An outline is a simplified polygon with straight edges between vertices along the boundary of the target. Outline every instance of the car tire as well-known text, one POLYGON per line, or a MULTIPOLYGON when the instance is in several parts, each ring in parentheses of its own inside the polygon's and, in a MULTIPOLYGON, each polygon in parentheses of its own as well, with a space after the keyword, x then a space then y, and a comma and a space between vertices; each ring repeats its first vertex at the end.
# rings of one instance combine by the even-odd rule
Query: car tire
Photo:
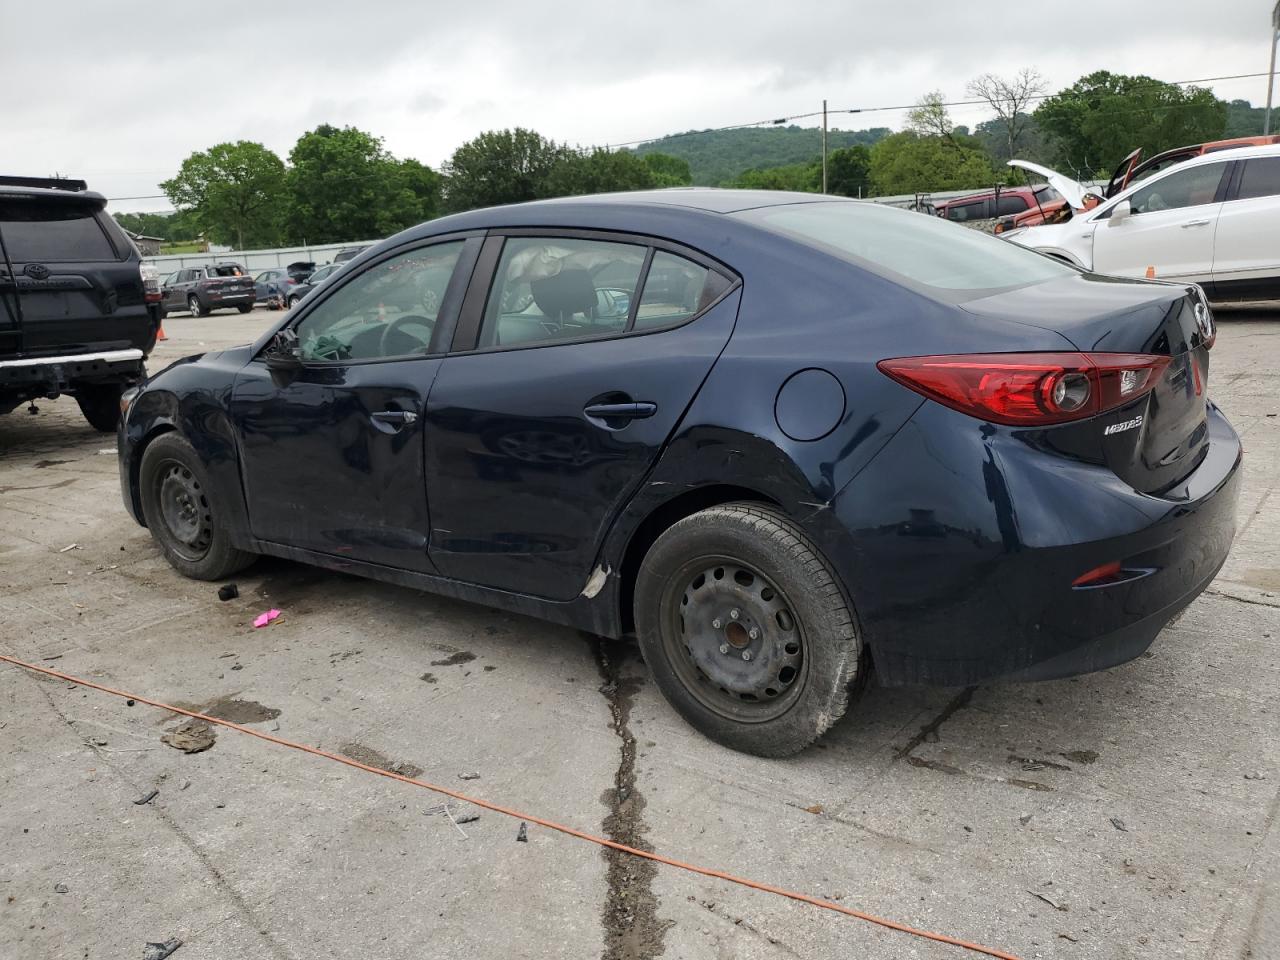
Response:
POLYGON ((74 393, 76 401, 85 419, 95 430, 105 433, 112 433, 116 431, 120 415, 120 398, 125 386, 121 384, 93 384, 77 386, 74 393))
POLYGON ((288 309, 292 309, 296 307, 299 302, 301 298, 297 296, 291 296, 288 300, 288 309))
POLYGON ((238 305, 237 310, 242 314, 247 314, 251 312, 254 306, 248 305, 238 305))
POLYGON ((256 559, 255 555, 232 546, 225 523, 218 522, 220 505, 213 501, 204 466, 192 446, 176 433, 167 433, 155 439, 144 451, 139 472, 140 498, 147 526, 170 564, 183 575, 197 580, 218 580, 242 570, 256 559))
POLYGON ((188 297, 188 308, 190 313, 193 318, 199 318, 205 316, 209 311, 204 308, 197 296, 192 295, 188 297))
POLYGON ((737 750, 769 758, 799 753, 842 717, 867 670, 855 617, 837 579, 820 552, 799 527, 778 510, 758 503, 732 503, 703 510, 677 522, 659 536, 642 561, 634 590, 634 615, 641 651, 662 694, 689 723, 712 740, 737 750))

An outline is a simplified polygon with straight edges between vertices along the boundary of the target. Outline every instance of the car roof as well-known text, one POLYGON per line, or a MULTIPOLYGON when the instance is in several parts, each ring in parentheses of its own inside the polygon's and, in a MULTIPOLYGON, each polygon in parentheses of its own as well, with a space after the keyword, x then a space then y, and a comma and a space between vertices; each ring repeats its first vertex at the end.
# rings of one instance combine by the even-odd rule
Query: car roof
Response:
POLYGON ((1161 171, 1155 176, 1162 176, 1167 172, 1184 169, 1188 167, 1237 159, 1244 159, 1255 156, 1275 156, 1280 155, 1280 144, 1244 146, 1213 150, 1202 154, 1190 157, 1174 166, 1169 167, 1167 171, 1161 171))
POLYGON ((36 198, 58 202, 85 204, 101 209, 106 206, 107 200, 103 194, 93 191, 77 191, 40 187, 0 184, 0 197, 36 198))
POLYGON ((682 207, 714 213, 726 214, 764 207, 827 200, 847 200, 851 198, 801 192, 700 187, 678 187, 652 190, 633 191, 562 197, 531 202, 520 206, 528 206, 588 203, 634 205, 638 204, 682 207))

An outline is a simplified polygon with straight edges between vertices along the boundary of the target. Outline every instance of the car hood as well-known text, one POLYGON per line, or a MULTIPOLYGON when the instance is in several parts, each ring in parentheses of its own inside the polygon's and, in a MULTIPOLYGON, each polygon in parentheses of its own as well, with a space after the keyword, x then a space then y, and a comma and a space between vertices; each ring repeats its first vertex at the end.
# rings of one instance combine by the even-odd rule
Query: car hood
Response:
POLYGON ((1084 208, 1084 197, 1091 191, 1079 182, 1051 169, 1032 162, 1018 159, 1013 159, 1007 162, 1008 166, 1026 170, 1044 177, 1048 182, 1076 211, 1084 208))

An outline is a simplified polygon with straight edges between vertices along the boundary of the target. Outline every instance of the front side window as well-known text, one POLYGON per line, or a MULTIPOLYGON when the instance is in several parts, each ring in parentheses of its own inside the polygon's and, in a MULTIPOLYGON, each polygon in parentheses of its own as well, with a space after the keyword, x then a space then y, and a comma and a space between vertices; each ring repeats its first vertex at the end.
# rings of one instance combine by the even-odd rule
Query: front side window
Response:
POLYGON ((481 349, 517 346, 622 333, 626 328, 648 249, 640 245, 571 238, 541 238, 517 237, 506 240, 490 292, 478 344, 481 349))
POLYGON ((1246 161, 1240 182, 1238 199, 1247 199, 1271 196, 1280 196, 1280 156, 1253 157, 1246 161))
POLYGON ((1182 169, 1137 190, 1128 197, 1133 214, 1150 213, 1213 203, 1226 163, 1213 163, 1182 169))
POLYGON ((464 242, 459 240, 411 250, 373 265, 338 288, 307 314, 295 327, 303 362, 341 362, 427 355, 436 321, 464 242))

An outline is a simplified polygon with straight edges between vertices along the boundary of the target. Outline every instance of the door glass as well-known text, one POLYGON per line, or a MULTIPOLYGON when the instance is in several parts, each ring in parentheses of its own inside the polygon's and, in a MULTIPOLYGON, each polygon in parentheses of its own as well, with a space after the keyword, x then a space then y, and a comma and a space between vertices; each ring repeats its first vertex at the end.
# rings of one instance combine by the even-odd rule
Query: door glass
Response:
POLYGON ((685 258, 663 251, 655 251, 645 282, 633 328, 637 330, 650 329, 682 323, 710 305, 731 284, 726 278, 685 258))
POLYGON ((1171 174, 1134 192, 1129 198, 1132 213, 1137 214, 1182 208, 1212 203, 1225 167, 1222 162, 1184 169, 1171 174))
POLYGON ((1280 195, 1280 155, 1271 157, 1251 158, 1246 161, 1240 183, 1238 199, 1256 198, 1280 195))
POLYGON ((389 357, 423 355, 428 352, 438 313, 463 244, 461 240, 412 250, 376 264, 343 285, 306 315, 296 327, 301 359, 312 362, 373 360, 389 357))
POLYGON ((517 346, 595 336, 615 335, 625 331, 646 251, 645 246, 569 238, 518 238, 506 241, 488 300, 479 343, 480 348, 517 346))

